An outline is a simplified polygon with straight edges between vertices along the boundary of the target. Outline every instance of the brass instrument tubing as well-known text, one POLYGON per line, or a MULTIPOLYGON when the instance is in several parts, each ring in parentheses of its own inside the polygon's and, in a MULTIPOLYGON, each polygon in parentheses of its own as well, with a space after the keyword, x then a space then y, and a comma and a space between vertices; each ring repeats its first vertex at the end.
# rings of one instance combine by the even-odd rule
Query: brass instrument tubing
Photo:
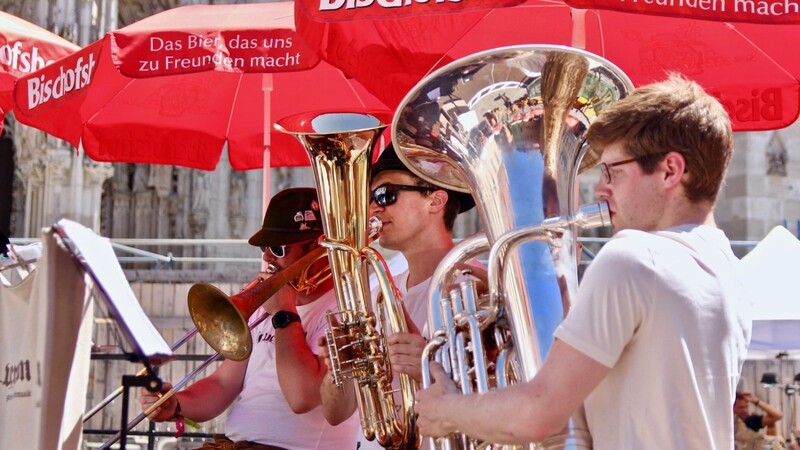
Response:
MULTIPOLYGON (((583 228, 592 228, 609 223, 608 206, 606 202, 600 202, 581 206, 576 213, 563 217, 556 217, 548 219, 541 224, 512 230, 500 236, 492 246, 489 257, 488 275, 490 299, 489 304, 489 310, 496 313, 500 299, 504 298, 500 274, 504 273, 504 267, 507 261, 513 253, 513 249, 522 244, 534 240, 550 241, 550 237, 546 232, 562 229, 573 225, 583 228)), ((487 318, 487 320, 493 321, 495 317, 487 318)))
MULTIPOLYGON (((445 357, 441 357, 442 364, 448 373, 452 373, 457 364, 456 350, 454 345, 455 341, 454 308, 453 303, 454 292, 449 296, 443 296, 441 299, 441 305, 443 326, 441 330, 446 337, 446 343, 444 350, 446 353, 445 357)), ((427 388, 429 385, 422 384, 427 388)))

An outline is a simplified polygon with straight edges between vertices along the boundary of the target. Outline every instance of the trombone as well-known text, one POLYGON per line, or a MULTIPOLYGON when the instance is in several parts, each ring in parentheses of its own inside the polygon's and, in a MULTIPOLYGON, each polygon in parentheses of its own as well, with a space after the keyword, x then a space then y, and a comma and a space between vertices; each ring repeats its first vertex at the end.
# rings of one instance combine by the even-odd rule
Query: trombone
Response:
MULTIPOLYGON (((318 247, 279 272, 275 266, 270 265, 266 271, 275 275, 265 279, 258 278, 250 282, 238 293, 230 297, 212 285, 201 283, 195 284, 190 288, 188 301, 191 315, 196 327, 171 346, 173 350, 178 348, 199 332, 202 336, 216 352, 176 384, 157 401, 146 410, 138 415, 125 426, 126 431, 131 430, 205 369, 220 356, 237 361, 246 360, 252 349, 252 340, 250 330, 265 320, 269 314, 264 314, 251 324, 247 323, 248 318, 262 305, 285 285, 300 277, 293 285, 308 292, 312 291, 320 284, 330 277, 329 265, 321 269, 315 274, 309 275, 308 270, 318 260, 326 256, 327 250, 323 247, 318 247)), ((121 385, 97 406, 84 415, 84 423, 125 390, 121 385)), ((106 449, 119 440, 123 434, 121 430, 103 444, 100 448, 106 449)), ((138 375, 144 375, 147 369, 143 369, 138 375)))
MULTIPOLYGON (((120 385, 106 397, 91 409, 84 414, 82 422, 86 423, 101 410, 124 392, 124 386, 120 385)), ((174 352, 185 344, 199 332, 196 327, 189 331, 182 337, 172 344, 170 350, 174 352)), ((259 278, 255 278, 242 288, 240 292, 244 292, 249 290, 260 283, 263 279, 259 278)), ((275 274, 279 270, 271 264, 266 267, 266 273, 271 274, 275 274)), ((135 376, 143 376, 149 370, 145 367, 135 374, 135 376)), ((214 358, 218 357, 220 353, 215 353, 214 358)), ((264 319, 259 318, 259 323, 264 319)), ((204 368, 209 365, 204 363, 204 368)))
MULTIPOLYGON (((126 426, 126 430, 129 431, 141 422, 186 385, 190 381, 205 369, 220 356, 220 352, 215 352, 200 365, 182 379, 148 408, 132 419, 126 426)), ((102 444, 101 449, 107 449, 121 438, 123 431, 119 431, 102 444)), ((265 313, 251 324, 251 328, 256 326, 266 320, 269 314, 265 313)))

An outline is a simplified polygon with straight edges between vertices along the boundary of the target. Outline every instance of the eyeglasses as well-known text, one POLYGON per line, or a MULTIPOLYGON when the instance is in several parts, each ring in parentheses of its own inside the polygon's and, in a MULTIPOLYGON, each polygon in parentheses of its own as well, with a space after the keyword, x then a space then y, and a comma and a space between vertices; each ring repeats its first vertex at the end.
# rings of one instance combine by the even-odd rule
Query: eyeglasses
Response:
POLYGON ((296 245, 298 246, 307 244, 315 241, 315 239, 311 239, 313 240, 304 241, 292 244, 276 246, 260 246, 261 251, 265 253, 268 251, 276 258, 282 258, 286 256, 287 252, 287 247, 291 245, 296 245))
POLYGON ((279 258, 283 258, 286 254, 286 245, 281 245, 279 246, 271 246, 267 247, 263 246, 260 247, 262 252, 266 252, 269 251, 274 257, 279 258))
POLYGON ((382 207, 388 206, 396 203, 398 191, 407 191, 428 192, 436 190, 437 188, 410 185, 388 184, 383 184, 372 190, 370 198, 373 201, 378 205, 382 207))
MULTIPOLYGON (((668 151, 666 152, 655 153, 638 157, 631 158, 616 162, 612 163, 599 163, 598 166, 602 174, 605 178, 606 184, 610 184, 612 180, 610 170, 611 168, 631 163, 632 162, 637 162, 645 160, 648 158, 660 156, 665 155, 670 152, 668 151)), ((684 170, 685 173, 688 170, 684 170)))
POLYGON ((627 164, 633 162, 638 161, 639 158, 632 158, 612 163, 605 163, 605 162, 598 164, 599 167, 602 174, 605 178, 606 184, 610 184, 612 180, 611 179, 610 169, 619 166, 627 164))

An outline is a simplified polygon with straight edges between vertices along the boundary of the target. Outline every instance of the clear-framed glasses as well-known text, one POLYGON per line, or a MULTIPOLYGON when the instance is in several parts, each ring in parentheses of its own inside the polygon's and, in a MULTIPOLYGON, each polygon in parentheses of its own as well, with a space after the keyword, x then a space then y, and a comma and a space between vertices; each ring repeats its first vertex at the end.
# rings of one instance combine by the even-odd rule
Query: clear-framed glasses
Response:
POLYGON ((632 158, 612 163, 605 163, 605 162, 598 164, 599 169, 604 177, 607 185, 611 183, 611 175, 610 170, 611 168, 627 164, 633 162, 638 161, 638 158, 632 158))
POLYGON ((371 191, 370 199, 378 205, 382 207, 388 206, 396 203, 398 192, 403 190, 407 191, 428 192, 436 190, 437 188, 411 185, 389 184, 383 184, 371 191))
MULTIPOLYGON (((661 157, 671 152, 669 151, 655 153, 627 159, 611 163, 599 163, 598 166, 601 172, 605 179, 606 184, 610 184, 612 180, 610 170, 611 168, 631 163, 632 162, 641 162, 645 161, 650 158, 661 157)), ((683 171, 687 173, 688 168, 683 171)))

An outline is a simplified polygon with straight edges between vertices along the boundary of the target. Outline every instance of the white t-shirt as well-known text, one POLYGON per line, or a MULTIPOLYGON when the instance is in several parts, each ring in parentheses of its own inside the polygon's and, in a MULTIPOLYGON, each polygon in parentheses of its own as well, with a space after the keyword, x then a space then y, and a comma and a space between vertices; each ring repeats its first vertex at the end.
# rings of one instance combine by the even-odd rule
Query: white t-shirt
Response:
MULTIPOLYGON (((278 381, 274 340, 276 333, 269 318, 252 330, 254 345, 248 364, 242 391, 232 408, 226 426, 226 435, 234 441, 246 440, 293 450, 336 450, 354 448, 356 431, 359 427, 358 419, 355 415, 343 423, 335 427, 328 424, 323 415, 321 406, 303 414, 293 414, 282 392, 278 381)), ((324 334, 327 328, 326 311, 337 310, 334 292, 330 291, 310 304, 297 306, 309 348, 316 353, 318 338, 324 334)), ((265 312, 260 308, 252 317, 259 317, 265 312)))
POLYGON ((38 427, 42 386, 40 368, 42 355, 38 347, 37 330, 43 329, 45 312, 44 304, 37 301, 39 288, 35 282, 40 273, 37 268, 17 285, 10 287, 0 285, 0 338, 3 343, 0 347, 0 358, 2 381, 0 385, 0 400, 3 404, 0 408, 0 436, 11 439, 10 447, 23 448, 29 444, 29 438, 21 436, 20 430, 38 427))
POLYGON ((733 404, 740 371, 745 358, 751 325, 737 276, 739 261, 731 251, 729 241, 721 230, 707 226, 686 225, 657 233, 626 230, 618 233, 600 252, 585 274, 572 310, 556 331, 556 337, 612 370, 585 401, 586 417, 596 450, 733 449, 733 404))
MULTIPOLYGON (((423 330, 427 323, 428 311, 428 297, 427 293, 431 282, 431 278, 429 278, 410 289, 407 286, 408 276, 409 274, 407 270, 393 277, 395 283, 402 296, 402 302, 406 310, 419 330, 423 330)), ((385 450, 376 440, 370 441, 365 439, 359 425, 357 436, 359 441, 357 448, 361 450, 385 450)), ((375 288, 372 292, 373 308, 376 300, 379 289, 375 288)), ((399 378, 395 377, 393 384, 396 390, 399 388, 399 378)), ((399 404, 399 396, 396 395, 396 404, 399 404)), ((358 417, 358 411, 352 417, 358 417)), ((429 440, 422 439, 423 444, 429 440)))

